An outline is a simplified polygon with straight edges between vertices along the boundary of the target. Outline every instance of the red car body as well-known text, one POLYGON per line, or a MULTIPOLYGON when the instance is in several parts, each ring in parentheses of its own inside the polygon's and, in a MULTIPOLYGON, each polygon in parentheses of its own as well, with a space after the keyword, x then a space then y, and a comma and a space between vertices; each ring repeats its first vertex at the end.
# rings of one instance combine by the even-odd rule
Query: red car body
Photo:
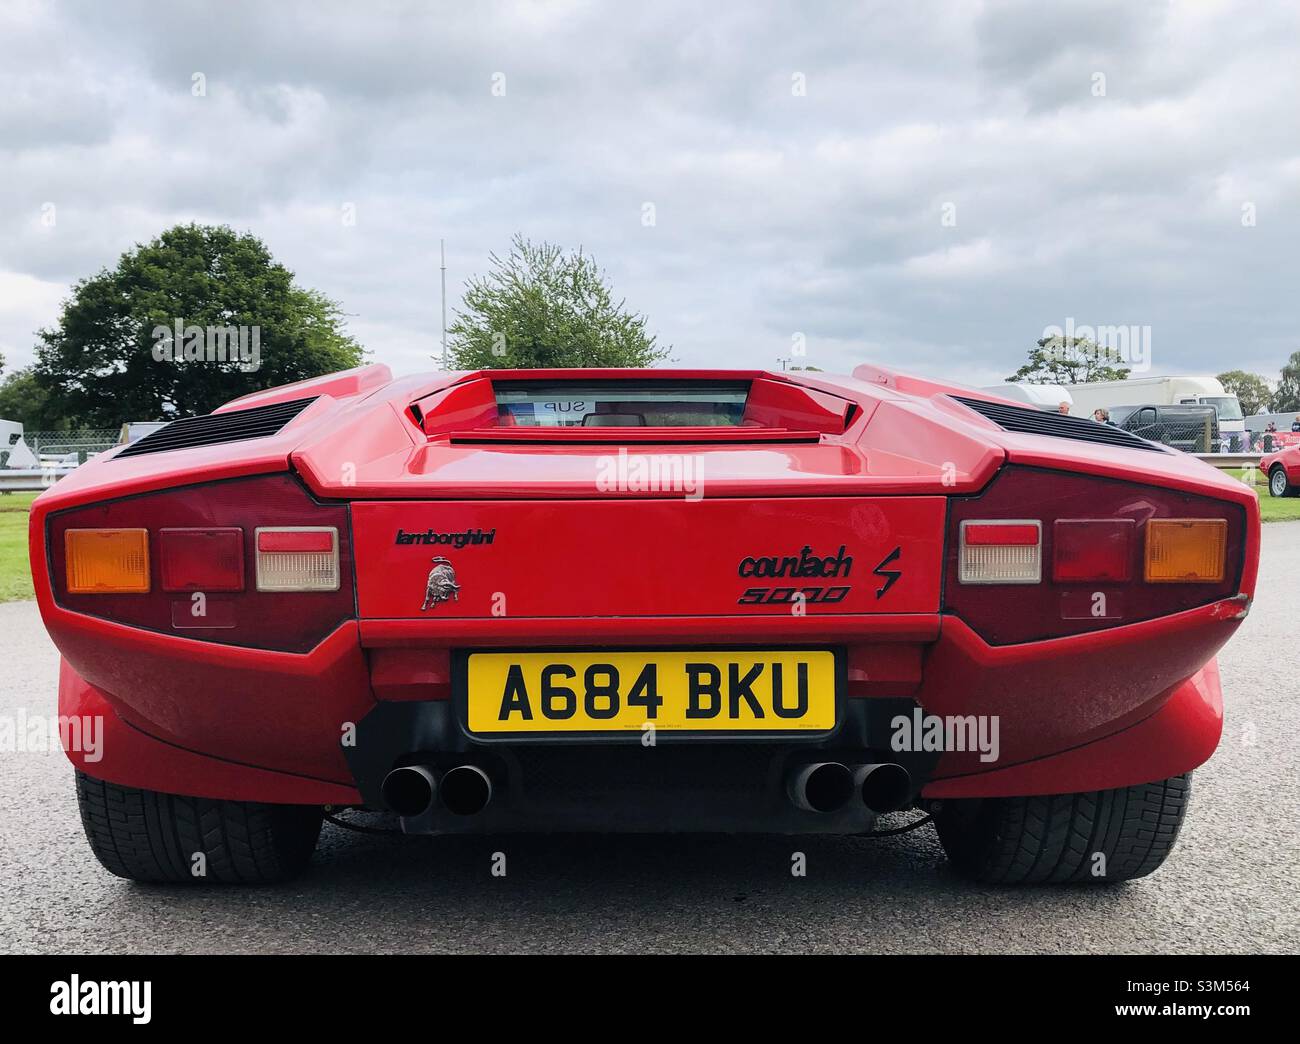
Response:
POLYGON ((1260 470, 1268 481, 1271 495, 1277 496, 1296 495, 1300 490, 1300 439, 1287 433, 1285 437, 1290 444, 1261 457, 1260 470))
POLYGON ((201 421, 196 436, 109 452, 82 466, 34 502, 29 543, 40 613, 62 656, 60 715, 102 717, 106 734, 96 760, 68 751, 81 775, 117 787, 221 801, 384 808, 389 772, 428 763, 430 787, 458 763, 480 767, 491 779, 491 803, 480 809, 404 808, 403 827, 412 832, 539 829, 680 829, 862 832, 888 807, 790 798, 801 765, 901 763, 890 805, 1115 791, 1183 775, 1209 758, 1220 738, 1223 700, 1214 656, 1246 616, 1256 584, 1260 518, 1254 493, 1194 458, 1114 434, 1094 442, 1091 422, 1037 413, 965 389, 866 366, 843 378, 807 372, 578 370, 455 372, 397 379, 375 365, 241 398, 201 421), (836 665, 834 725, 810 730, 661 732, 651 755, 644 731, 483 735, 467 727, 467 657, 550 651, 578 662, 578 650, 727 655, 726 650, 826 650, 836 665), (637 388, 640 382, 667 389, 740 388, 732 424, 528 425, 502 405, 504 389, 551 388, 546 408, 568 408, 564 388, 637 388), (69 530, 146 531, 148 592, 79 594, 69 589, 69 530), (337 532, 338 590, 287 593, 257 590, 262 528, 337 532), (1222 576, 1209 582, 1155 583, 1143 579, 1146 530, 1160 519, 1207 520, 1222 533, 1222 576), (1013 585, 962 582, 965 524, 993 521, 1037 542, 1041 580, 1013 585), (977 715, 1000 721, 999 752, 891 748, 891 727, 911 713, 950 718, 977 715), (205 591, 206 616, 189 616, 206 568, 163 559, 164 530, 198 530, 233 547, 242 589, 205 591), (628 476, 648 459, 696 469, 698 490, 653 487, 628 476), (1093 538, 1117 552, 1085 579, 1070 579, 1074 554, 1087 574, 1093 538), (802 556, 813 582, 780 583, 781 561, 802 556), (289 419, 251 438, 240 426, 279 408, 289 419))

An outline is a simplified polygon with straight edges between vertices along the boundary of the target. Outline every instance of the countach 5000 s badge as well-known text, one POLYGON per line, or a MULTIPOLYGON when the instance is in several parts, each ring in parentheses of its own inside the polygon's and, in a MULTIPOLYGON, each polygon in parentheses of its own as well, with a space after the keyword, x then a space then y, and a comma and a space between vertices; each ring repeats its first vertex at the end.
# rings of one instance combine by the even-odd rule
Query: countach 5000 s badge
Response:
POLYGON ((421 611, 426 610, 450 599, 457 599, 460 588, 456 581, 455 571, 447 558, 440 556, 431 559, 434 564, 428 575, 424 600, 421 611))
MULTIPOLYGON (((810 545, 804 545, 797 555, 750 556, 741 560, 738 569, 739 576, 743 577, 795 579, 846 578, 850 576, 853 564, 853 557, 846 554, 847 546, 841 544, 836 554, 823 556, 815 553, 810 545)), ((840 603, 849 595, 851 588, 848 584, 810 586, 784 584, 776 586, 748 588, 737 601, 741 605, 808 603, 840 603)))

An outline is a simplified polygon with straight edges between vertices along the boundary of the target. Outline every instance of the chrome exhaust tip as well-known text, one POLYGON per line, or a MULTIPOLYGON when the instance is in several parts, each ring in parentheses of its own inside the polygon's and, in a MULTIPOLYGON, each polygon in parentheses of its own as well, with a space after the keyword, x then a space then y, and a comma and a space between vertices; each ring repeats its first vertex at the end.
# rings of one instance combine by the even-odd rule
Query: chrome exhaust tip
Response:
POLYGON ((909 771, 895 763, 879 763, 855 766, 852 773, 854 790, 869 810, 878 814, 890 813, 906 807, 912 796, 912 783, 909 771))
POLYGON ((410 818, 424 814, 431 808, 438 794, 439 784, 438 774, 433 768, 423 765, 409 765, 395 768, 386 775, 381 785, 381 795, 388 808, 402 817, 410 818))
POLYGON ((493 786, 490 776, 482 769, 473 765, 461 765, 448 769, 442 778, 438 790, 438 797, 443 807, 455 815, 466 816, 481 812, 489 803, 493 794, 493 786))
POLYGON ((836 811, 848 803, 854 792, 853 774, 846 765, 836 762, 810 763, 796 768, 790 775, 787 786, 789 797, 796 806, 806 811, 824 813, 836 811))

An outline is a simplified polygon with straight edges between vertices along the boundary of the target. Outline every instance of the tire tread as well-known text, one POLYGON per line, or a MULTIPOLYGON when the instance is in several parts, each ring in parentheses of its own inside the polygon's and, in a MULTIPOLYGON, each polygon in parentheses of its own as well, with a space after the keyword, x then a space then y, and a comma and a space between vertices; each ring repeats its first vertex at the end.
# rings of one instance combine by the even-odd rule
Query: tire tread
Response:
POLYGON ((935 819, 942 845, 958 872, 980 881, 994 884, 1111 883, 1144 877, 1159 867, 1174 849, 1190 797, 1191 773, 1164 780, 1118 789, 1079 793, 944 802, 935 819), (1104 875, 1094 874, 1094 859, 1097 854, 1104 856, 1104 875))
POLYGON ((127 787, 99 780, 77 771, 76 788, 81 820, 90 847, 101 864, 116 876, 147 883, 198 884, 265 884, 289 880, 304 869, 314 848, 322 823, 322 810, 313 806, 279 805, 188 797, 127 787), (203 854, 207 874, 197 877, 192 874, 193 857, 203 854))

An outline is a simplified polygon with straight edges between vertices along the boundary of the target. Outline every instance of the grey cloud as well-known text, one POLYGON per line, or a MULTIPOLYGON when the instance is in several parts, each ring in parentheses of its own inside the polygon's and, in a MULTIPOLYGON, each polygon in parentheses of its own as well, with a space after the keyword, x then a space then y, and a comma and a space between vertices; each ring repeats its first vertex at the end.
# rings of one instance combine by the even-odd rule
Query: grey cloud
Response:
MULTIPOLYGON (((1295 341, 1294 244, 1300 232, 1300 80, 1290 48, 1297 16, 1284 4, 1232 8, 1185 4, 630 4, 592 1, 549 4, 137 3, 16 6, 0 16, 0 268, 63 287, 177 220, 221 221, 257 233, 302 280, 339 299, 376 357, 404 370, 426 365, 437 343, 437 239, 447 238, 452 310, 461 284, 517 231, 590 250, 684 364, 774 365, 803 331, 815 366, 846 369, 868 357, 933 373, 987 379, 1010 371, 1048 323, 1151 323, 1159 365, 1193 372, 1242 363, 1272 373, 1295 341), (1092 71, 1107 72, 1107 96, 1090 95, 1092 71), (1241 226, 1242 203, 1258 205, 1258 226, 1241 226), (59 207, 54 229, 39 222, 44 201, 59 207), (191 95, 193 72, 207 76, 207 97, 191 95), (506 97, 490 93, 494 72, 506 74, 506 97), (944 203, 956 206, 956 227, 940 223, 944 203), (642 226, 643 203, 655 204, 657 224, 642 226), (339 219, 345 202, 357 207, 354 228, 339 219), (807 96, 792 94, 793 74, 806 77, 807 96)), ((0 343, 12 366, 28 356, 33 327, 53 321, 49 293, 0 303, 0 343)))

